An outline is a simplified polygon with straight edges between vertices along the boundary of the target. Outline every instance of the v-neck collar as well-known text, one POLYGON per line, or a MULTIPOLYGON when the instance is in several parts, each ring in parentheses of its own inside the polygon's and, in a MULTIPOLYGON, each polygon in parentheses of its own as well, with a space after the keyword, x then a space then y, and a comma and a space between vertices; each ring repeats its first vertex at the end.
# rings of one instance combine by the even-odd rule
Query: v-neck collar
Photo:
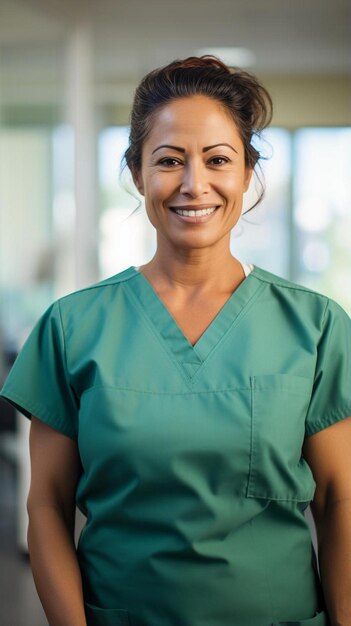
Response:
POLYGON ((259 288, 263 284, 255 279, 255 265, 252 270, 239 285, 227 300, 209 325, 194 345, 188 340, 172 315, 146 277, 135 267, 128 268, 128 274, 132 280, 128 280, 127 284, 134 297, 134 301, 160 337, 164 346, 185 372, 187 379, 193 379, 201 366, 209 356, 219 345, 231 329, 236 325, 259 288))

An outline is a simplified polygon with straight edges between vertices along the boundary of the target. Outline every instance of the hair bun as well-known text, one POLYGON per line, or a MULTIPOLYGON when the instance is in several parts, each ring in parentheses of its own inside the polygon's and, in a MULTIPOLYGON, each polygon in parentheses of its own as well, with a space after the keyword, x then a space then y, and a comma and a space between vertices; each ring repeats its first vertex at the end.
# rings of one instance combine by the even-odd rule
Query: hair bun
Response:
POLYGON ((183 60, 176 60, 169 64, 168 67, 170 70, 175 69, 194 69, 198 68, 203 69, 212 68, 216 68, 225 72, 230 75, 231 69, 223 62, 218 58, 212 55, 203 55, 198 57, 196 56, 191 56, 183 60))

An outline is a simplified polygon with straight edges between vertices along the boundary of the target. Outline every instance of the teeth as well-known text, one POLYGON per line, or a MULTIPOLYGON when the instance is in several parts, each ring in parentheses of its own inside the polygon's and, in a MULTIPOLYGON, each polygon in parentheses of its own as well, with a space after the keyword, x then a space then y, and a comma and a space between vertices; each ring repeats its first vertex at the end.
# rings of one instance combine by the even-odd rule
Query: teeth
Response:
POLYGON ((183 216, 192 216, 190 217, 199 216, 203 216, 212 214, 216 209, 216 207, 212 207, 210 208, 198 210, 190 210, 174 209, 177 214, 183 216))

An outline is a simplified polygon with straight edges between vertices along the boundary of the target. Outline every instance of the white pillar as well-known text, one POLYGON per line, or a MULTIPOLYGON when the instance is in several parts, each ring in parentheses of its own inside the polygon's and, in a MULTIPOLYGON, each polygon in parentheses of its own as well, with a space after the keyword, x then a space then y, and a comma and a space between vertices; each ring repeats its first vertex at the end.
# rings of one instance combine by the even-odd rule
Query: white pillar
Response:
POLYGON ((17 543, 19 550, 23 553, 28 552, 27 539, 28 522, 27 505, 27 501, 30 484, 30 464, 29 439, 30 423, 24 416, 16 412, 17 438, 17 469, 18 473, 17 494, 17 543))
MULTIPOLYGON (((74 170, 73 174, 74 218, 74 237, 68 241, 68 249, 73 245, 74 250, 66 249, 66 254, 72 257, 73 263, 66 259, 59 262, 61 272, 74 271, 74 281, 67 279, 62 281, 68 289, 84 287, 98 279, 97 247, 98 243, 97 225, 96 136, 94 117, 92 55, 92 44, 89 22, 82 23, 77 21, 69 34, 66 55, 66 99, 65 122, 73 129, 74 170)), ((21 550, 27 551, 27 532, 28 520, 26 506, 30 476, 30 464, 28 444, 29 424, 22 415, 18 421, 19 469, 18 494, 18 545, 21 550)), ((72 155, 68 152, 73 149, 69 141, 65 141, 68 159, 72 155)), ((82 527, 83 522, 82 517, 77 520, 82 527)))
POLYGON ((75 264, 75 287, 80 288, 92 283, 98 279, 97 247, 98 243, 96 151, 96 135, 94 117, 93 60, 93 50, 90 18, 76 19, 69 35, 67 47, 66 121, 73 128, 74 142, 74 177, 75 223, 74 252, 75 264))

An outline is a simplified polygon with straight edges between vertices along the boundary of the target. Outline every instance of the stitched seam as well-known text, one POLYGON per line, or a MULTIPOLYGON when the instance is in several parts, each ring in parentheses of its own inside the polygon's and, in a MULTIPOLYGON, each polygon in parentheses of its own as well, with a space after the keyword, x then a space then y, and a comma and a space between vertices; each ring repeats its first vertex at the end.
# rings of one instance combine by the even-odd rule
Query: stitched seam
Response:
POLYGON ((250 440, 249 463, 248 479, 246 493, 247 497, 249 497, 253 472, 253 466, 252 468, 253 463, 254 449, 253 441, 254 433, 254 427, 253 423, 254 419, 254 388, 255 382, 254 378, 250 378, 250 392, 251 405, 250 409, 251 423, 250 440))
POLYGON ((256 391, 260 391, 262 389, 260 388, 256 390, 256 377, 250 377, 251 387, 251 431, 249 475, 248 484, 246 494, 248 498, 261 498, 275 501, 296 502, 310 502, 314 495, 307 492, 302 493, 297 496, 283 496, 264 493, 258 493, 255 484, 255 478, 258 453, 257 454, 254 438, 258 429, 257 422, 255 418, 256 413, 255 408, 255 399, 256 391))
POLYGON ((225 339, 226 340, 227 336, 232 330, 241 320, 248 312, 264 288, 263 284, 251 297, 237 315, 232 322, 229 327, 219 340, 213 347, 208 354, 204 360, 198 371, 194 375, 192 381, 194 383, 202 371, 206 367, 210 357, 219 349, 225 339))
POLYGON ((316 295, 328 301, 330 299, 326 295, 303 286, 292 284, 286 284, 275 279, 270 279, 260 275, 259 272, 261 271, 257 267, 257 273, 254 274, 257 279, 268 284, 272 285, 276 285, 287 289, 291 289, 304 292, 305 293, 309 293, 313 295, 316 295))
POLYGON ((79 430, 79 420, 78 416, 79 408, 79 397, 76 391, 69 380, 68 375, 68 362, 67 347, 67 343, 65 335, 61 309, 60 302, 61 301, 57 301, 58 306, 58 310, 61 328, 63 344, 63 352, 65 364, 65 368, 67 377, 67 383, 71 393, 73 397, 73 401, 76 403, 77 417, 77 428, 75 429, 77 437, 79 430))
POLYGON ((254 486, 247 490, 247 496, 245 497, 256 499, 256 498, 261 499, 270 500, 280 502, 309 502, 313 499, 314 489, 311 493, 305 492, 301 494, 292 496, 278 495, 270 493, 257 493, 254 486))
POLYGON ((61 310, 60 301, 57 301, 59 317, 60 321, 61 331, 63 340, 64 356, 66 372, 68 372, 67 361, 67 350, 66 339, 64 331, 62 317, 61 310))
MULTIPOLYGON (((118 274, 115 278, 108 278, 104 281, 79 289, 61 297, 59 300, 62 301, 74 295, 83 293, 87 291, 108 287, 112 287, 120 283, 126 282, 136 276, 136 273, 128 276, 117 278, 118 274)), ((126 269, 122 271, 127 271, 126 269)))
POLYGON ((201 395, 222 393, 233 392, 248 391, 251 387, 233 387, 221 389, 198 391, 174 392, 155 392, 147 390, 137 389, 129 387, 123 387, 108 385, 97 385, 86 390, 82 393, 81 398, 85 395, 96 390, 103 389, 118 391, 127 391, 135 393, 158 396, 178 396, 197 395, 201 395))
POLYGON ((330 426, 338 422, 334 422, 335 417, 339 421, 343 419, 347 419, 351 414, 351 404, 349 405, 345 405, 338 410, 334 410, 330 412, 325 416, 316 422, 310 425, 307 423, 305 431, 307 435, 313 434, 326 427, 330 426))
POLYGON ((253 493, 255 494, 248 494, 247 497, 255 499, 256 498, 275 501, 290 502, 309 502, 313 499, 313 495, 309 494, 301 495, 297 497, 291 497, 279 496, 268 494, 259 494, 253 493))
MULTIPOLYGON (((301 391, 292 389, 282 385, 281 387, 277 387, 277 390, 284 390, 284 392, 295 395, 303 397, 307 396, 310 397, 311 393, 311 392, 307 390, 305 391, 301 391)), ((256 387, 256 391, 258 392, 272 389, 272 387, 268 386, 258 386, 260 387, 256 387)))
MULTIPOLYGON (((127 295, 133 302, 141 314, 141 318, 144 324, 150 329, 154 336, 157 340, 159 344, 162 348, 164 352, 168 357, 173 366, 176 366, 182 377, 185 379, 186 383, 191 385, 191 379, 181 365, 162 337, 150 319, 146 317, 143 308, 135 295, 132 290, 126 290, 127 295)), ((198 365, 201 367, 201 364, 198 365)))
POLYGON ((48 420, 49 425, 56 425, 61 430, 73 437, 76 441, 77 437, 77 432, 73 429, 69 428, 59 415, 48 412, 46 408, 43 405, 34 403, 23 396, 9 389, 4 389, 2 396, 8 400, 17 403, 20 409, 24 409, 30 414, 35 416, 39 419, 42 417, 44 421, 48 420))

